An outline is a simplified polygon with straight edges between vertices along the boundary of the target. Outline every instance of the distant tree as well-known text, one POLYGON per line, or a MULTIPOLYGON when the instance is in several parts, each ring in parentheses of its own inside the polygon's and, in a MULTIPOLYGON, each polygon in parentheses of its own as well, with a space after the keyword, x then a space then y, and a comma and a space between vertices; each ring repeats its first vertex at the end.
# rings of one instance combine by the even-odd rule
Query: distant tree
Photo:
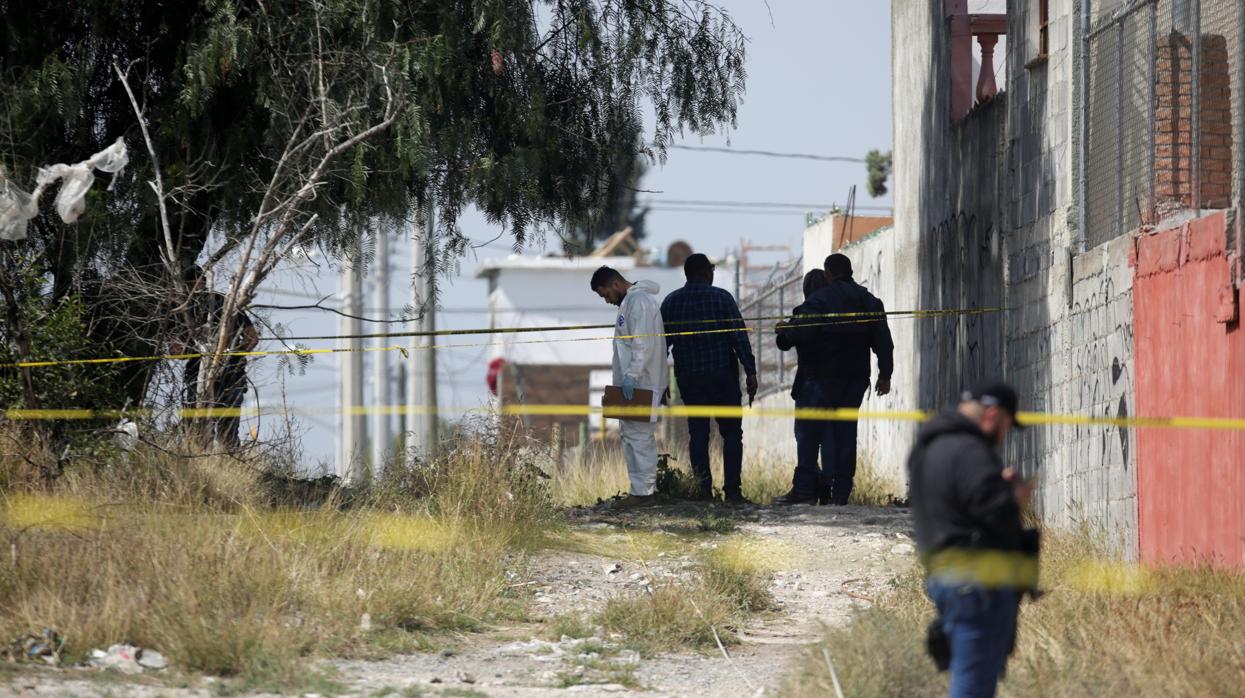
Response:
MULTIPOLYGON (((39 165, 78 161, 124 135, 133 163, 108 192, 97 185, 78 224, 67 227, 46 210, 32 222, 28 240, 0 243, 0 289, 10 317, 35 322, 73 298, 83 327, 79 352, 139 355, 159 351, 190 302, 185 271, 198 262, 228 290, 226 308, 213 331, 221 348, 265 277, 299 251, 314 246, 339 259, 373 218, 403 219, 427 204, 439 210, 439 250, 448 258, 462 253, 467 243, 456 224, 461 209, 472 204, 523 244, 534 227, 606 221, 639 174, 617 165, 645 155, 661 161, 675 134, 733 127, 744 80, 744 38, 729 16, 706 0, 101 0, 90 2, 0 1, 0 165, 15 184, 32 183, 39 165), (652 105, 652 130, 644 131, 641 106, 652 105)), ((122 364, 110 377, 99 407, 138 403, 147 395, 149 364, 122 364)), ((31 343, 16 341, 39 333, 5 323, 0 332, 8 356, 31 357, 31 343)), ((56 406, 75 399, 25 389, 3 393, 56 406)))
POLYGON ((866 156, 866 166, 868 175, 867 190, 870 196, 875 198, 888 192, 887 181, 890 175, 892 167, 892 155, 890 150, 883 155, 879 150, 870 150, 866 156))

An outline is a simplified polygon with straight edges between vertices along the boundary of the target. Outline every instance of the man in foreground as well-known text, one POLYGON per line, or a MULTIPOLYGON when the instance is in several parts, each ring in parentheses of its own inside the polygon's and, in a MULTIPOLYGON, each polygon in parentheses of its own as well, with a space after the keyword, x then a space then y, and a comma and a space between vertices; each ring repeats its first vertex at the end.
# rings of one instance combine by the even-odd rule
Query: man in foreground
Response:
MULTIPOLYGON (((796 399, 796 408, 837 409, 859 409, 870 384, 871 367, 870 350, 876 355, 878 366, 877 395, 889 393, 894 363, 893 345, 882 302, 853 280, 850 259, 841 253, 826 257, 824 270, 828 284, 813 293, 795 312, 791 322, 781 327, 783 347, 798 346, 801 358, 816 356, 816 362, 801 362, 801 387, 796 399)), ((774 504, 784 505, 819 502, 846 505, 853 487, 856 467, 857 420, 796 420, 797 462, 791 491, 774 499, 774 504), (819 468, 818 453, 823 457, 819 468)))
MULTIPOLYGON (((687 283, 681 288, 671 292, 661 305, 662 322, 670 334, 667 341, 674 359, 674 370, 680 396, 687 406, 738 406, 742 403, 738 369, 743 365, 749 401, 755 396, 758 385, 755 362, 743 320, 734 297, 727 290, 713 286, 715 268, 706 255, 697 253, 689 256, 683 265, 687 283), (679 333, 700 331, 704 334, 679 335, 679 333), (738 328, 738 332, 722 332, 732 328, 738 328)), ((741 493, 741 470, 743 454, 741 417, 715 417, 722 440, 723 468, 723 499, 729 503, 748 503, 741 493)), ((709 453, 710 417, 688 417, 689 455, 693 472, 699 484, 699 499, 709 500, 714 497, 709 453)))
MULTIPOLYGON (((591 277, 590 286, 605 302, 620 307, 616 322, 612 363, 614 384, 620 387, 626 399, 633 400, 635 388, 651 390, 658 396, 664 394, 668 386, 667 351, 660 311, 656 298, 660 286, 651 281, 628 282, 619 272, 607 266, 601 266, 591 277)), ((619 429, 630 481, 630 493, 621 506, 641 506, 652 502, 656 487, 657 446, 655 438, 656 414, 651 421, 643 422, 621 420, 619 429)))
POLYGON ((1031 497, 1032 489, 1013 468, 1005 468, 996 451, 1016 424, 1017 398, 1015 391, 1003 383, 991 383, 963 393, 958 408, 935 417, 921 428, 908 462, 910 495, 918 551, 927 574, 926 589, 940 616, 930 628, 929 649, 941 671, 950 668, 950 697, 993 697, 1014 644, 1018 606, 1022 593, 1036 590, 1038 532, 1022 528, 1021 511, 1031 497))

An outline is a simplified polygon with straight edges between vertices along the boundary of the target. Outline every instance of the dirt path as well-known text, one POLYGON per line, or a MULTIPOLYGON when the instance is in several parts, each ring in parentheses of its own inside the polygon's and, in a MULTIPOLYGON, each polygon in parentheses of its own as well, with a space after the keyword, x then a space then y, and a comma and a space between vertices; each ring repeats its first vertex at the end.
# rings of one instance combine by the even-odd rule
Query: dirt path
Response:
MULTIPOLYGON (((718 652, 665 654, 643 659, 627 652, 591 657, 613 641, 608 637, 583 640, 541 641, 549 628, 535 625, 503 629, 450 653, 396 657, 382 662, 334 662, 341 680, 361 695, 381 695, 386 688, 421 687, 431 696, 446 690, 461 695, 470 691, 489 696, 612 695, 630 690, 590 669, 612 664, 627 674, 645 695, 714 697, 773 694, 804 646, 819 637, 822 625, 840 626, 848 622, 853 605, 868 603, 913 562, 907 510, 854 507, 801 507, 786 509, 758 509, 731 513, 740 520, 733 535, 720 537, 754 545, 774 570, 771 590, 778 608, 744 627, 727 660, 718 652)), ((654 579, 661 583, 694 573, 696 547, 715 542, 688 543, 680 555, 677 522, 665 527, 662 521, 668 513, 672 522, 686 521, 687 510, 667 512, 655 509, 638 521, 591 513, 579 517, 575 528, 599 536, 605 544, 630 542, 631 556, 559 551, 544 552, 535 559, 523 583, 531 586, 535 616, 550 618, 572 613, 591 615, 618 593, 639 593, 654 579), (671 548, 654 552, 653 535, 669 535, 671 548), (647 533, 638 544, 633 537, 647 533)))
MULTIPOLYGON (((698 698, 774 695, 805 645, 819 637, 822 625, 840 626, 848 622, 853 606, 868 603, 914 562, 907 510, 894 508, 820 507, 718 509, 697 505, 680 505, 624 514, 589 510, 576 512, 566 546, 537 554, 524 569, 514 571, 513 589, 529 597, 532 622, 496 628, 489 632, 464 636, 441 652, 397 656, 381 661, 328 661, 320 663, 345 690, 335 694, 357 696, 499 696, 615 695, 632 691, 654 696, 694 696, 698 698), (697 574, 697 557, 705 548, 725 544, 746 546, 772 573, 771 591, 776 609, 754 619, 738 633, 740 641, 729 648, 730 660, 715 651, 662 654, 644 658, 620 647, 619 637, 554 638, 556 619, 593 616, 614 596, 643 593, 652 584, 676 584, 697 574), (696 534, 698 520, 735 530, 722 534, 696 534)), ((76 679, 42 672, 0 681, 0 695, 69 695, 208 696, 216 693, 210 679, 180 687, 76 679)))

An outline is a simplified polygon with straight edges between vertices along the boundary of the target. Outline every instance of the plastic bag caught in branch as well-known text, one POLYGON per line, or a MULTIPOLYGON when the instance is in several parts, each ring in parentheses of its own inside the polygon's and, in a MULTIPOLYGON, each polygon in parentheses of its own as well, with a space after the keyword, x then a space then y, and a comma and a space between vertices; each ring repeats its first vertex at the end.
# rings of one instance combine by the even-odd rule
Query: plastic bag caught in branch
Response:
POLYGON ((37 198, 23 191, 4 175, 4 171, 0 168, 0 240, 8 240, 15 241, 24 239, 27 234, 27 222, 37 214, 37 198))
POLYGON ((118 173, 129 163, 128 153, 124 141, 118 137, 116 142, 104 150, 97 153, 87 160, 73 165, 57 164, 42 168, 37 173, 36 182, 41 189, 60 179, 64 180, 55 203, 58 214, 64 223, 74 223, 85 210, 85 196, 94 182, 93 168, 110 173, 118 173))
POLYGON ((17 241, 26 238, 28 221, 37 215, 39 198, 46 187, 60 180, 64 180, 55 203, 58 214, 65 223, 74 223, 85 210, 85 196, 94 182, 93 169, 114 174, 120 172, 129 162, 128 153, 124 141, 119 137, 115 143, 84 161, 73 165, 56 164, 38 169, 36 180, 37 186, 31 194, 19 188, 0 171, 0 239, 17 241))

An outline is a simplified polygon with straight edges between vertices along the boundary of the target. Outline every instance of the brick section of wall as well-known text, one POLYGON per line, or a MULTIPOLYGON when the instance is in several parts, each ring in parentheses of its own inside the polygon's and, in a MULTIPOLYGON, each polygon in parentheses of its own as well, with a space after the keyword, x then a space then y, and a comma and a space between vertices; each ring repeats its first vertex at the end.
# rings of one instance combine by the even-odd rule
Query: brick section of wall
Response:
MULTIPOLYGON (((502 405, 519 404, 554 404, 587 405, 589 398, 589 374, 595 367, 555 365, 507 365, 500 380, 502 405), (522 400, 519 396, 522 387, 522 400)), ((580 424, 588 419, 581 415, 531 415, 522 417, 514 417, 509 420, 530 429, 531 436, 545 443, 552 443, 555 423, 562 425, 563 446, 570 446, 577 442, 580 424)))
MULTIPOLYGON (((1193 167, 1193 78, 1191 42, 1187 36, 1173 33, 1158 39, 1155 69, 1155 164, 1154 203, 1161 217, 1172 210, 1192 207, 1193 167)), ((1231 78, 1227 41, 1223 35, 1202 35, 1199 100, 1201 204, 1203 208, 1227 208, 1232 195, 1232 158, 1234 141, 1232 111, 1231 78)))

